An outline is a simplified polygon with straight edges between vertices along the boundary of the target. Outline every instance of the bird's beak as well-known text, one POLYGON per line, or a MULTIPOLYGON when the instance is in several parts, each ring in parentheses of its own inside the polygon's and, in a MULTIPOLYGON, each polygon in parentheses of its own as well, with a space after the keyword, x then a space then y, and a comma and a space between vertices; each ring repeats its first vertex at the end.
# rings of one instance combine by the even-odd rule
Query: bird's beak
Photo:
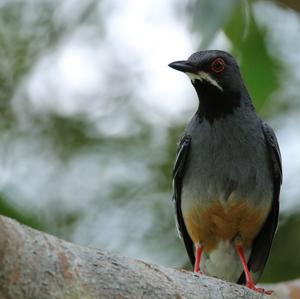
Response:
POLYGON ((190 61, 183 60, 181 61, 176 61, 169 64, 168 66, 176 70, 186 73, 197 73, 197 69, 196 68, 190 61))
POLYGON ((180 61, 176 61, 169 64, 168 66, 176 70, 183 72, 189 77, 193 84, 196 80, 198 80, 202 82, 204 80, 208 82, 216 87, 221 91, 223 91, 223 89, 221 85, 216 80, 211 77, 209 73, 202 71, 199 70, 194 64, 187 60, 184 60, 180 61))

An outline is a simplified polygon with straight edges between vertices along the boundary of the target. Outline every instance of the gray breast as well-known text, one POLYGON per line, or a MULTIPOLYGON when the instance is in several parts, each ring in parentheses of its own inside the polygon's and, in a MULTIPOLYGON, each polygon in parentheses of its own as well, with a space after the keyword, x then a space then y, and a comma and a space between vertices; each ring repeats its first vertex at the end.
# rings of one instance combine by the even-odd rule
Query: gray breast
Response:
POLYGON ((186 129, 187 134, 191 135, 192 139, 191 147, 188 159, 186 171, 183 182, 182 197, 182 207, 183 211, 192 207, 190 206, 201 201, 204 205, 214 200, 222 201, 226 202, 230 197, 239 198, 250 201, 257 207, 263 207, 271 204, 273 185, 271 173, 271 168, 264 136, 261 127, 260 119, 256 116, 255 112, 250 112, 246 114, 241 111, 237 110, 234 114, 210 123, 205 119, 201 121, 195 116, 186 129))

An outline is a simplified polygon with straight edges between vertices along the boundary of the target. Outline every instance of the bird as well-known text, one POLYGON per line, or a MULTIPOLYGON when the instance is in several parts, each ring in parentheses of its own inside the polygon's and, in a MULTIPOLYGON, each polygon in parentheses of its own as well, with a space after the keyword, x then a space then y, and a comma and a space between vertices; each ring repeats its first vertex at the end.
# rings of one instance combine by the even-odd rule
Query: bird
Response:
POLYGON ((199 102, 196 112, 186 127, 177 147, 176 158, 173 168, 173 194, 172 199, 175 209, 177 230, 182 239, 195 272, 202 273, 228 281, 238 283, 258 292, 268 294, 272 292, 255 286, 266 264, 278 222, 280 189, 282 184, 282 169, 281 154, 276 136, 272 128, 264 121, 257 114, 235 58, 229 53, 219 50, 203 50, 193 54, 186 60, 175 61, 169 64, 170 67, 187 75, 197 94, 199 102))

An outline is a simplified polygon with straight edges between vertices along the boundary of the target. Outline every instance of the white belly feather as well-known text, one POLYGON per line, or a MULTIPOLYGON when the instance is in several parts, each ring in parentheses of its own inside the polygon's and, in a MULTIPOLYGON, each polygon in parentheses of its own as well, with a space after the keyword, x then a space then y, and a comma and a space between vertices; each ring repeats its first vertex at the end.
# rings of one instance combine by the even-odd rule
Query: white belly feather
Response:
MULTIPOLYGON (((233 245, 230 241, 221 241, 216 248, 209 253, 210 254, 203 253, 201 260, 200 270, 205 274, 210 276, 214 276, 227 281, 236 282, 241 275, 243 271, 241 263, 233 245)), ((245 252, 246 260, 248 260, 250 254, 250 250, 245 252)))

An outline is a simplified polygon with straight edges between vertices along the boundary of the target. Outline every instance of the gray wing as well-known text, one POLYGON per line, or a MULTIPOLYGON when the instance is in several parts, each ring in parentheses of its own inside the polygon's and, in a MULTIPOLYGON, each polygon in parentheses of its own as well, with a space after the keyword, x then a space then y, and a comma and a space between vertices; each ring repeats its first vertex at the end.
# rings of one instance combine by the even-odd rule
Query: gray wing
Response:
MULTIPOLYGON (((254 241, 250 257, 248 264, 249 268, 254 274, 254 279, 258 280, 265 266, 270 250, 274 236, 277 227, 279 210, 279 199, 280 191, 282 180, 282 166, 280 150, 278 144, 275 134, 272 128, 266 123, 262 121, 262 128, 265 138, 269 153, 272 169, 274 186, 273 189, 273 198, 271 210, 264 225, 254 241)), ((238 283, 244 283, 245 279, 244 274, 240 278, 238 283)))
POLYGON ((193 243, 187 231, 184 221, 181 209, 181 197, 182 183, 184 175, 187 162, 187 158, 188 156, 191 143, 191 137, 188 135, 184 135, 181 139, 178 146, 177 150, 177 154, 173 170, 173 196, 172 198, 175 209, 176 221, 177 229, 180 236, 183 240, 190 260, 193 266, 195 260, 193 243))

